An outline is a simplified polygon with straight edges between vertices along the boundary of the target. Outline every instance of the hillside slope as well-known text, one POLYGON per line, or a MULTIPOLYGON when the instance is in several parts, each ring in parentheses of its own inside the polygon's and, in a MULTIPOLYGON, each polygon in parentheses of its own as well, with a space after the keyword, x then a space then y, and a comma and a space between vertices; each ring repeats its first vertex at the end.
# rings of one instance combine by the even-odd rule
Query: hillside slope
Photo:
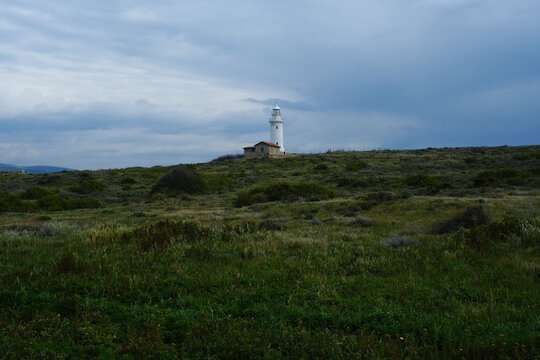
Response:
POLYGON ((301 154, 285 158, 235 159, 176 167, 137 168, 0 177, 0 358, 368 358, 535 358, 540 356, 540 293, 538 289, 540 253, 540 146, 467 148, 301 154))

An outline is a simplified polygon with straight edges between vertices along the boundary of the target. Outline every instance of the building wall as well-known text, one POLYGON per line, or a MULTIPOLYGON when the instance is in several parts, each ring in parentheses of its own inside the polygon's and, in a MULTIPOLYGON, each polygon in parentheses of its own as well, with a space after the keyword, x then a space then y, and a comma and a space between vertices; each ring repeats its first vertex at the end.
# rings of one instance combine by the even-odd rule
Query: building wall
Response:
POLYGON ((270 125, 270 142, 280 146, 281 147, 280 151, 284 151, 283 136, 283 123, 281 122, 271 122, 270 125))
POLYGON ((6 176, 16 174, 25 174, 25 171, 23 170, 17 170, 13 171, 0 171, 0 176, 6 176))

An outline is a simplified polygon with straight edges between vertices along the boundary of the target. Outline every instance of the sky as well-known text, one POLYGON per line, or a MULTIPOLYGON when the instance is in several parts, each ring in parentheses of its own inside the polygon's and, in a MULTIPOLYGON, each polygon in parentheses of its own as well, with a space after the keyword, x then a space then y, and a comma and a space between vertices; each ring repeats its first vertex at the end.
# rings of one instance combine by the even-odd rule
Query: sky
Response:
POLYGON ((284 121, 284 142, 287 151, 309 153, 337 150, 403 149, 433 147, 519 145, 540 144, 540 2, 536 0, 303 0, 290 1, 280 0, 181 0, 130 1, 118 0, 18 0, 0 2, 0 163, 63 166, 78 169, 94 169, 204 162, 224 154, 234 154, 259 141, 269 141, 269 120, 272 104, 280 104, 284 121))

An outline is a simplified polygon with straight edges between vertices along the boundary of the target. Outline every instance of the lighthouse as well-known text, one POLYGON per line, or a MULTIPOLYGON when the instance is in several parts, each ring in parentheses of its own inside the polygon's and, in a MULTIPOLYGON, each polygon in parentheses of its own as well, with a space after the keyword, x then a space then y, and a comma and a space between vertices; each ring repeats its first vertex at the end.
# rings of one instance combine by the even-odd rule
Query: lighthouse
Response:
POLYGON ((283 120, 281 117, 281 112, 280 107, 276 104, 272 109, 272 114, 269 121, 270 125, 270 142, 279 146, 280 146, 280 151, 283 152, 285 151, 284 147, 283 136, 283 120))

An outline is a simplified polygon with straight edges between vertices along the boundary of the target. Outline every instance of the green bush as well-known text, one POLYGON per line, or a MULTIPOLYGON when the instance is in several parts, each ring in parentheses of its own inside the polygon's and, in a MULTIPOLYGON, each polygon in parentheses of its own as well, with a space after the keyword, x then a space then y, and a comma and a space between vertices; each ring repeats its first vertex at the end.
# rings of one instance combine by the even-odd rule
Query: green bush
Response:
POLYGON ((120 184, 125 185, 132 185, 137 183, 138 182, 134 179, 130 177, 123 177, 120 182, 120 184))
POLYGON ((68 198, 65 202, 65 209, 75 209, 94 208, 98 208, 102 206, 102 201, 98 199, 94 198, 68 198))
POLYGON ((234 203, 235 207, 240 207, 257 203, 276 201, 290 201, 303 200, 314 201, 332 198, 335 197, 335 192, 332 190, 320 184, 312 182, 308 183, 293 183, 280 182, 269 185, 258 186, 246 191, 239 192, 234 203))
POLYGON ((51 194, 42 198, 37 201, 38 208, 43 210, 56 211, 79 209, 90 208, 98 208, 102 206, 102 202, 98 199, 92 198, 65 198, 58 195, 51 194))
POLYGON ((472 179, 474 186, 479 187, 486 186, 509 185, 524 185, 527 183, 527 179, 531 174, 525 171, 520 170, 512 168, 498 168, 496 169, 486 170, 479 173, 475 175, 472 179))
POLYGON ((384 204, 389 204, 395 201, 399 197, 395 193, 382 190, 380 190, 375 192, 371 192, 364 196, 364 199, 360 203, 360 207, 364 210, 368 210, 376 206, 384 204))
POLYGON ((168 220, 163 220, 156 223, 141 226, 132 231, 127 232, 122 235, 122 241, 128 243, 135 242, 140 249, 144 251, 157 250, 163 250, 167 248, 176 240, 193 243, 211 239, 215 237, 215 233, 212 229, 193 222, 180 222, 168 220))
POLYGON ((5 192, 0 192, 0 212, 26 212, 32 210, 33 206, 28 202, 22 200, 18 197, 5 192))
POLYGON ((345 168, 346 171, 358 171, 366 168, 370 165, 367 162, 363 161, 350 161, 352 162, 348 162, 345 168))
POLYGON ((188 167, 182 165, 174 168, 166 173, 159 179, 157 184, 151 189, 151 194, 159 193, 163 193, 171 195, 175 195, 184 193, 191 194, 204 193, 207 189, 207 185, 203 180, 200 174, 188 167))
POLYGON ((47 196, 49 196, 53 194, 48 190, 44 188, 38 186, 34 186, 25 190, 23 193, 19 194, 19 198, 26 200, 37 200, 47 196))
POLYGON ((413 187, 427 187, 436 188, 441 186, 442 185, 441 181, 434 177, 434 176, 423 174, 417 174, 415 175, 406 177, 404 181, 406 185, 413 187))
POLYGON ((321 163, 317 165, 312 169, 315 171, 322 171, 320 172, 328 171, 329 169, 328 165, 324 163, 321 163))
POLYGON ((465 245, 472 248, 483 249, 495 244, 506 243, 516 247, 527 247, 540 245, 540 221, 536 220, 527 219, 519 217, 509 217, 502 221, 478 226, 472 229, 466 229, 457 233, 455 237, 457 243, 465 245))
POLYGON ((460 228, 467 228, 469 229, 479 225, 487 224, 490 220, 485 210, 482 206, 478 205, 478 206, 467 207, 464 211, 457 214, 451 218, 446 220, 440 221, 432 225, 432 229, 434 233, 438 234, 442 234, 451 232, 456 230, 460 228))
POLYGON ((40 209, 48 210, 53 211, 58 211, 65 210, 66 208, 66 199, 57 195, 52 194, 47 196, 46 196, 38 200, 37 204, 40 209))
POLYGON ((96 192, 102 192, 105 190, 105 186, 102 182, 98 180, 90 179, 86 178, 79 183, 79 185, 70 187, 69 190, 76 193, 83 194, 90 194, 96 192))
POLYGON ((339 187, 348 187, 359 188, 372 186, 374 183, 373 179, 368 177, 345 176, 344 176, 343 176, 339 178, 337 182, 339 187))

